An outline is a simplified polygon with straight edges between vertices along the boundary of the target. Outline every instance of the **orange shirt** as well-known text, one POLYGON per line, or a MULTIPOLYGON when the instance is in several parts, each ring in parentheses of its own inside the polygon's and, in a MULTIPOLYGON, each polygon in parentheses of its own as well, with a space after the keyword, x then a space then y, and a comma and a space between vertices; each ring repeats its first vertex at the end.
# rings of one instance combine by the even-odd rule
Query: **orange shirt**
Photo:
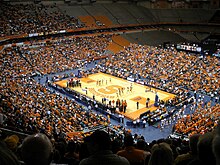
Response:
POLYGON ((118 151, 117 154, 118 155, 124 157, 131 163, 135 163, 144 162, 147 155, 147 152, 146 152, 142 150, 136 149, 136 148, 132 146, 130 146, 126 147, 124 148, 126 149, 118 151))

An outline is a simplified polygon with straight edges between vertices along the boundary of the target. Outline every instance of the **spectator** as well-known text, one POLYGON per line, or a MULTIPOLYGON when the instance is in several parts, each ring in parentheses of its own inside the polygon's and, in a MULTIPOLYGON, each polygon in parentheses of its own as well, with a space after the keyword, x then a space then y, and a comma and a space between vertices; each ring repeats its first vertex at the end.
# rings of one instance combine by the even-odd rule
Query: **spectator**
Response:
POLYGON ((191 161, 197 157, 197 145, 200 135, 201 134, 196 134, 192 135, 189 139, 189 143, 190 151, 188 153, 179 155, 177 157, 175 160, 175 165, 185 165, 189 163, 191 161))
POLYGON ((124 157, 129 161, 131 165, 136 165, 136 164, 140 165, 144 165, 148 163, 145 163, 145 161, 146 157, 150 155, 150 153, 143 150, 137 149, 134 147, 134 140, 132 136, 133 135, 126 135, 124 138, 124 144, 125 148, 124 149, 117 152, 117 155, 124 157))
POLYGON ((75 165, 79 164, 79 155, 76 151, 77 145, 75 142, 71 141, 69 141, 67 147, 67 151, 64 155, 64 159, 67 164, 68 162, 68 165, 75 165))
POLYGON ((10 136, 5 138, 4 141, 8 147, 8 148, 14 152, 16 152, 18 145, 19 141, 19 137, 16 135, 12 135, 10 136))
POLYGON ((80 165, 113 165, 111 164, 118 165, 129 165, 129 164, 128 160, 122 157, 115 154, 110 150, 111 146, 111 140, 109 136, 109 134, 104 131, 98 130, 97 130, 89 136, 85 138, 85 141, 87 144, 88 149, 91 155, 87 158, 83 159, 80 163, 80 165))
POLYGON ((15 154, 9 149, 8 148, 6 144, 4 142, 0 141, 0 164, 3 165, 20 165, 20 163, 15 154))
POLYGON ((25 138, 22 144, 21 150, 21 154, 24 162, 26 165, 48 165, 51 163, 53 155, 53 148, 52 144, 47 136, 43 134, 39 133, 37 134, 31 135, 25 138))
POLYGON ((150 158, 149 163, 148 165, 173 165, 174 163, 173 153, 171 148, 170 148, 169 144, 168 144, 164 142, 157 144, 155 144, 153 145, 151 151, 152 154, 150 158))
POLYGON ((209 132, 201 136, 200 137, 197 145, 198 151, 198 158, 195 159, 190 162, 189 165, 205 165, 209 164, 210 165, 214 165, 216 164, 215 157, 212 151, 212 143, 214 136, 213 132, 209 132))
POLYGON ((216 160, 216 165, 220 165, 220 125, 218 125, 217 129, 217 133, 213 140, 212 149, 213 147, 213 152, 215 156, 216 160))

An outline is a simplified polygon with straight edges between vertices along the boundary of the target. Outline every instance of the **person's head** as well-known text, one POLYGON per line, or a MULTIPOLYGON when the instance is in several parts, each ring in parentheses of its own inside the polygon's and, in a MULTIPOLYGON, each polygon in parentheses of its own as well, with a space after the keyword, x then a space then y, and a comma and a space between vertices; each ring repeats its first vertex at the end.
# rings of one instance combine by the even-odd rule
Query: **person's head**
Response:
POLYGON ((200 135, 201 134, 195 134, 189 137, 189 146, 191 151, 193 155, 197 155, 197 145, 200 135))
POLYGON ((8 148, 7 144, 4 144, 6 143, 0 141, 0 164, 3 165, 19 165, 20 163, 17 158, 15 154, 8 148))
POLYGON ((118 138, 117 138, 113 140, 111 144, 112 144, 112 149, 113 153, 117 153, 120 149, 121 151, 122 144, 122 140, 118 138))
POLYGON ((220 165, 220 126, 219 124, 216 130, 216 134, 213 140, 212 146, 213 152, 215 156, 216 160, 216 165, 220 165))
POLYGON ((127 134, 129 135, 125 135, 124 139, 124 143, 125 147, 129 146, 133 146, 134 144, 134 140, 131 134, 127 134))
POLYGON ((220 165, 220 135, 216 135, 214 139, 213 140, 213 152, 215 156, 216 160, 216 165, 220 165))
POLYGON ((98 130, 94 131, 91 135, 86 137, 84 140, 87 145, 88 149, 91 155, 92 154, 93 154, 99 151, 106 150, 110 150, 111 148, 111 141, 110 137, 108 133, 102 130, 98 130))
POLYGON ((70 152, 75 152, 76 148, 76 143, 73 141, 69 141, 67 145, 67 151, 70 152))
POLYGON ((49 139, 45 134, 37 133, 38 134, 31 135, 25 138, 22 144, 21 149, 21 153, 23 160, 24 161, 26 165, 40 165, 38 164, 44 165, 48 165, 51 163, 52 159, 53 152, 53 148, 52 144, 49 139))
POLYGON ((169 144, 168 144, 164 142, 158 144, 154 144, 151 149, 151 156, 149 161, 149 165, 173 165, 174 161, 172 149, 170 148, 169 144))
POLYGON ((146 140, 140 139, 138 139, 137 142, 136 148, 138 149, 145 150, 146 149, 146 145, 147 145, 145 141, 146 140))
POLYGON ((215 159, 214 155, 212 151, 212 143, 214 136, 215 135, 211 132, 209 132, 205 134, 200 136, 199 139, 197 146, 198 152, 198 156, 199 160, 205 164, 209 164, 211 165, 215 164, 215 159))
POLYGON ((4 139, 4 141, 9 149, 13 151, 17 151, 16 150, 18 146, 19 141, 19 137, 16 135, 12 135, 7 137, 4 139))

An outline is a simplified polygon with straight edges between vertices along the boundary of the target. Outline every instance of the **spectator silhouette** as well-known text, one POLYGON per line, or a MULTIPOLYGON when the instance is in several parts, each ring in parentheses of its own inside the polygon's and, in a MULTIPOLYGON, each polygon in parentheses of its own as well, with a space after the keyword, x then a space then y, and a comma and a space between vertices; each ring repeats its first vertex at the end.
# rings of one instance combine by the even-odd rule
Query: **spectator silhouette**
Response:
POLYGON ((193 160, 188 164, 191 165, 205 165, 209 164, 210 165, 214 165, 216 164, 215 157, 212 151, 212 142, 214 137, 214 133, 213 132, 209 132, 201 136, 200 137, 197 145, 198 153, 198 158, 193 160))
POLYGON ((88 149, 91 155, 89 157, 82 160, 81 159, 80 165, 121 165, 129 165, 129 164, 128 160, 122 157, 115 154, 110 150, 111 148, 111 140, 109 136, 109 134, 104 131, 100 130, 97 130, 94 132, 89 136, 84 139, 87 144, 88 149))
POLYGON ((213 147, 213 152, 215 156, 216 160, 216 165, 220 165, 220 126, 219 124, 216 130, 217 130, 217 133, 213 140, 212 149, 213 147))
POLYGON ((173 165, 174 163, 173 153, 171 148, 170 148, 169 144, 168 144, 164 142, 157 144, 155 144, 153 145, 151 151, 152 151, 151 154, 152 154, 148 165, 173 165))
POLYGON ((145 163, 145 161, 146 157, 150 155, 150 153, 143 150, 137 149, 134 147, 134 140, 132 136, 133 135, 126 135, 124 139, 124 144, 125 148, 124 149, 117 152, 117 154, 121 156, 126 158, 130 163, 132 165, 144 165, 145 163))
POLYGON ((64 156, 64 160, 66 164, 67 163, 69 165, 75 165, 79 164, 79 155, 76 151, 77 144, 75 142, 71 141, 69 141, 67 147, 67 151, 64 156))
POLYGON ((200 135, 201 134, 196 134, 192 135, 189 139, 189 145, 190 151, 188 153, 179 155, 177 157, 175 160, 175 165, 183 165, 187 164, 191 161, 197 157, 197 145, 200 135))
POLYGON ((25 165, 48 165, 51 163, 52 159, 53 152, 53 148, 52 144, 49 139, 45 134, 38 133, 38 134, 31 135, 25 138, 22 144, 21 149, 21 154, 25 165))
POLYGON ((3 165, 19 165, 20 163, 17 158, 15 154, 8 148, 7 144, 6 144, 2 141, 0 141, 0 164, 3 165))

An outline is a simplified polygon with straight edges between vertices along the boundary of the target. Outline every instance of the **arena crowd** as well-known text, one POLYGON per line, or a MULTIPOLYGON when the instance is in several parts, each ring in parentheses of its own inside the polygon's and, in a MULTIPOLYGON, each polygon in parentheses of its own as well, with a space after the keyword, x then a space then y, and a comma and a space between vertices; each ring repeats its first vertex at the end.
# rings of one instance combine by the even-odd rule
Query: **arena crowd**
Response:
MULTIPOLYGON (((169 49, 135 44, 131 44, 118 53, 113 55, 106 54, 107 47, 112 41, 112 35, 101 34, 94 36, 52 38, 42 42, 34 40, 29 41, 26 45, 22 46, 4 48, 0 55, 0 92, 0 126, 32 135, 24 138, 17 135, 10 135, 1 133, 0 150, 0 164, 39 164, 43 165, 54 164, 63 164, 78 165, 96 164, 145 165, 174 164, 178 165, 185 164, 191 165, 200 164, 220 165, 219 147, 220 132, 218 127, 220 111, 219 99, 220 91, 219 58, 209 56, 201 56, 184 52, 179 52, 174 49, 169 49), (87 72, 104 72, 122 78, 131 77, 143 81, 146 85, 176 94, 176 98, 160 105, 174 106, 188 99, 191 94, 193 99, 188 101, 192 114, 185 114, 184 104, 177 113, 170 117, 171 120, 176 121, 173 132, 181 135, 179 139, 170 138, 155 140, 149 143, 145 141, 144 137, 132 133, 121 125, 111 127, 108 118, 93 111, 89 111, 75 101, 52 90, 46 85, 41 84, 33 79, 38 72, 43 75, 85 67, 88 63, 98 59, 96 67, 87 72), (211 100, 205 102, 203 95, 209 95, 211 100), (189 141, 185 141, 182 135, 189 137, 189 141)), ((8 5, 2 4, 0 8, 4 13, 0 16, 2 25, 1 30, 1 37, 24 34, 50 32, 60 30, 72 30, 82 26, 77 19, 62 13, 56 5, 8 5)), ((156 113, 161 114, 167 108, 161 107, 156 113)))
POLYGON ((1 14, 0 18, 1 22, 1 37, 9 36, 14 35, 30 34, 39 33, 48 33, 56 31, 67 30, 71 30, 82 27, 83 26, 77 18, 71 17, 65 13, 60 11, 60 10, 56 4, 51 5, 39 4, 18 4, 14 5, 1 3, 0 10, 5 14, 1 14))

